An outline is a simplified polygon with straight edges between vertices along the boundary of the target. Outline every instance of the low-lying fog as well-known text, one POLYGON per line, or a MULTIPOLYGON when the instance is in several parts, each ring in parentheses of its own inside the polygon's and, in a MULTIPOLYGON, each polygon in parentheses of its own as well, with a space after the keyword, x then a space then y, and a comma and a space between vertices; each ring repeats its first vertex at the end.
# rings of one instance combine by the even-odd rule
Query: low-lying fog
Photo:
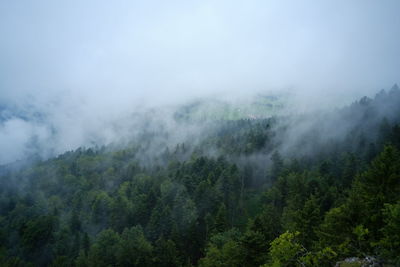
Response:
MULTIPOLYGON (((128 138, 148 120, 169 124, 169 129, 174 130, 174 116, 176 109, 200 101, 218 101, 234 110, 249 108, 261 96, 279 96, 286 110, 302 112, 318 109, 344 106, 365 95, 372 96, 382 88, 389 88, 399 80, 400 60, 400 2, 396 0, 378 1, 371 0, 305 1, 77 1, 40 1, 1 1, 0 9, 0 164, 6 164, 36 154, 47 157, 81 146, 102 145, 128 138)), ((233 118, 261 115, 238 112, 233 118)))

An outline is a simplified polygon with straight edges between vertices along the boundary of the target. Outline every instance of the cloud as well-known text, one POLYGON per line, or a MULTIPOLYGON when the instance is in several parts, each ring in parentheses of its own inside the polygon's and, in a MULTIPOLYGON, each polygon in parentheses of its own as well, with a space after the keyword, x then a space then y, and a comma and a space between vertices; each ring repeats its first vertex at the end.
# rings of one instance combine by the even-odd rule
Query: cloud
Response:
POLYGON ((10 153, 10 146, 4 145, 3 149, 13 160, 23 153, 23 144, 34 136, 46 143, 48 133, 56 132, 62 141, 52 141, 55 147, 66 149, 85 144, 90 140, 109 141, 118 136, 110 127, 113 121, 146 107, 165 106, 183 102, 196 97, 244 94, 264 90, 274 91, 289 90, 298 96, 297 105, 301 107, 335 105, 391 85, 399 80, 400 18, 397 13, 400 5, 396 0, 382 2, 367 0, 321 2, 309 1, 144 1, 73 1, 61 2, 41 0, 37 1, 3 1, 0 6, 0 105, 14 107, 18 110, 34 110, 43 115, 46 121, 19 120, 20 127, 6 120, 0 127, 0 134, 7 144, 14 144, 17 152, 10 153), (12 127, 22 132, 20 137, 8 137, 12 127))

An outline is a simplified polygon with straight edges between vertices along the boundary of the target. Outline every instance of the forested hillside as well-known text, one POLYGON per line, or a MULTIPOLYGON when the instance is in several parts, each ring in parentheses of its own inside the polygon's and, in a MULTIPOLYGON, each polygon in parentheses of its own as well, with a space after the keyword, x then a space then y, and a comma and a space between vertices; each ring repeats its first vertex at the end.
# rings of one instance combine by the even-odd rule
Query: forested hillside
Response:
POLYGON ((123 147, 113 145, 100 147, 81 148, 17 170, 2 167, 0 182, 0 266, 9 266, 246 266, 332 266, 344 258, 372 256, 387 265, 400 266, 400 89, 395 85, 391 90, 382 91, 373 98, 363 98, 346 107, 331 111, 258 119, 204 122, 208 128, 194 141, 185 139, 177 144, 157 141, 161 132, 147 132, 123 147))

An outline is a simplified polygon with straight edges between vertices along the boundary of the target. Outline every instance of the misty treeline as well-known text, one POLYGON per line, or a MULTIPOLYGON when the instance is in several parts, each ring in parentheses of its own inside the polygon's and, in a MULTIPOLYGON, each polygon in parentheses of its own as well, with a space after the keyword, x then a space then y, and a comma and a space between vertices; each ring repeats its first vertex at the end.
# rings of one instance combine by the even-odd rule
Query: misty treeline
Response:
POLYGON ((124 147, 81 148, 18 170, 3 169, 0 184, 0 266, 258 266, 330 266, 347 257, 371 255, 388 264, 400 265, 400 90, 395 86, 390 91, 382 91, 372 99, 366 97, 346 107, 332 111, 250 120, 218 121, 197 141, 187 140, 172 147, 157 142, 159 147, 154 148, 152 141, 158 138, 157 132, 147 133, 124 147))

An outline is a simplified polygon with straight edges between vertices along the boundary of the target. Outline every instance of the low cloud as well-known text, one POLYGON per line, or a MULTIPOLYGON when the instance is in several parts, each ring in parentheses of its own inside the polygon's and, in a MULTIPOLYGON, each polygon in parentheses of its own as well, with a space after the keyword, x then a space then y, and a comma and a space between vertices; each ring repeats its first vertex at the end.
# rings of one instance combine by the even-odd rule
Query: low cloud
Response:
POLYGON ((399 81, 400 18, 397 13, 400 6, 399 1, 335 1, 331 3, 308 1, 202 1, 197 2, 165 1, 134 2, 130 1, 69 1, 64 3, 43 0, 34 2, 8 1, 0 2, 0 120, 0 164, 17 160, 38 150, 44 157, 82 146, 105 144, 129 138, 134 128, 143 125, 134 121, 155 108, 160 109, 157 116, 167 125, 175 125, 171 121, 173 107, 198 98, 239 98, 261 92, 290 92, 294 100, 289 106, 295 110, 307 110, 344 105, 364 95, 370 95, 399 81))

